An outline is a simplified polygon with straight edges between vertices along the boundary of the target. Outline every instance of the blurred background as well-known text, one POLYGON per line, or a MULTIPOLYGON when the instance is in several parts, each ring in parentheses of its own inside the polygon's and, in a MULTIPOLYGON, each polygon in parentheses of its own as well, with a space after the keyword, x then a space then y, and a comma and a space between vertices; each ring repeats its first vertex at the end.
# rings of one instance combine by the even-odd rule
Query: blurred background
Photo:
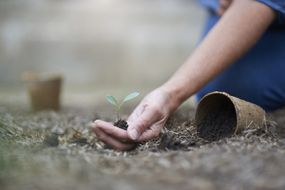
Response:
POLYGON ((187 58, 197 43, 202 29, 205 12, 195 0, 55 0, 0 0, 0 102, 25 102, 27 99, 25 83, 21 81, 21 74, 26 71, 39 72, 55 72, 64 74, 63 102, 67 104, 74 103, 80 104, 98 101, 104 101, 104 95, 109 93, 120 96, 129 91, 139 91, 145 93, 163 83, 187 58))

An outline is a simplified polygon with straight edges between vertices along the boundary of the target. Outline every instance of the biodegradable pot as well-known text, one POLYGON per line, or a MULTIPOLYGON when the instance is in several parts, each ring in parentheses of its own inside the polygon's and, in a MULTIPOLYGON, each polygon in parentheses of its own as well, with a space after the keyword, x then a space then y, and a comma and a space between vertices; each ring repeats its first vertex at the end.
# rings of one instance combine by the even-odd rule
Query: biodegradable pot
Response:
POLYGON ((25 74, 24 79, 28 85, 28 90, 30 98, 32 108, 34 111, 49 110, 53 110, 58 111, 60 108, 60 96, 62 81, 63 80, 61 75, 45 75, 25 74))
POLYGON ((235 97, 223 92, 211 92, 213 93, 206 94, 201 100, 198 105, 195 117, 195 122, 197 127, 198 135, 203 138, 210 140, 216 140, 233 134, 238 133, 244 129, 250 127, 254 127, 263 125, 265 121, 265 111, 260 107, 254 104, 235 97))

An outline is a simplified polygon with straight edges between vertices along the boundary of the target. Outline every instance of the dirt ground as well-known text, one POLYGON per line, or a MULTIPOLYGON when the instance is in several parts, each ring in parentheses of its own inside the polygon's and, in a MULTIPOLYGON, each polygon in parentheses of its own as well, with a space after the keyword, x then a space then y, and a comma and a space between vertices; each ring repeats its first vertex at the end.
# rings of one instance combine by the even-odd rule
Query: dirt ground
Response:
POLYGON ((106 108, 98 106, 93 109, 65 108, 60 112, 44 112, 32 113, 26 108, 21 108, 14 106, 0 106, 0 190, 7 190, 25 189, 34 190, 44 190, 103 189, 130 190, 135 189, 143 190, 148 189, 193 189, 197 190, 230 189, 236 190, 245 189, 285 189, 285 109, 268 114, 268 122, 266 126, 262 126, 256 129, 247 129, 241 133, 215 142, 208 142, 198 137, 193 123, 194 115, 194 109, 188 108, 182 108, 171 117, 159 139, 139 145, 135 150, 128 152, 119 152, 106 148, 89 130, 90 122, 98 118, 112 120, 112 113, 101 111, 106 108))

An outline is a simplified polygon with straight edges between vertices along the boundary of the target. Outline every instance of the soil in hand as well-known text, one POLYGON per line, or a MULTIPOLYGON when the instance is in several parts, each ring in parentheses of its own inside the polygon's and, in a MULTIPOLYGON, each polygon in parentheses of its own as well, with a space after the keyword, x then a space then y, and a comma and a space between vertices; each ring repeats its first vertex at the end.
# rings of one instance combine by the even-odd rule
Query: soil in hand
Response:
POLYGON ((198 134, 200 137, 209 141, 213 141, 221 139, 229 136, 233 134, 235 129, 236 122, 235 111, 233 107, 229 105, 223 105, 221 109, 217 109, 216 111, 210 112, 204 117, 203 121, 198 124, 197 125, 197 130, 198 134))
POLYGON ((128 126, 128 123, 124 120, 120 119, 114 123, 114 126, 118 127, 122 129, 127 130, 128 126))

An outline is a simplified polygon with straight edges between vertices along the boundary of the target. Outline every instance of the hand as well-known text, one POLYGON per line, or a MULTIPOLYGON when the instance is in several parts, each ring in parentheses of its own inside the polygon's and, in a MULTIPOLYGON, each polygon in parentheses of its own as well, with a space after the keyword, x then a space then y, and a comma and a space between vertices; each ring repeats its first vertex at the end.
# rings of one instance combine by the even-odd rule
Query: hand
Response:
POLYGON ((129 127, 127 131, 114 126, 112 123, 104 122, 106 121, 96 120, 93 124, 93 130, 97 137, 106 144, 111 145, 114 149, 121 150, 130 150, 135 146, 137 142, 145 141, 149 140, 158 136, 160 132, 171 112, 173 112, 178 106, 171 97, 169 93, 162 89, 158 88, 145 97, 133 112, 128 120, 129 127))
POLYGON ((93 131, 96 135, 98 139, 99 139, 103 142, 108 145, 111 145, 114 149, 119 150, 129 150, 135 147, 136 143, 132 140, 129 137, 126 130, 121 129, 115 126, 111 123, 100 120, 96 120, 92 125, 93 131))
POLYGON ((166 91, 161 88, 158 88, 146 96, 136 108, 130 116, 128 120, 129 126, 127 132, 130 138, 135 141, 140 142, 150 140, 157 137, 160 133, 165 124, 167 119, 172 112, 178 107, 178 105, 172 96, 166 91))

